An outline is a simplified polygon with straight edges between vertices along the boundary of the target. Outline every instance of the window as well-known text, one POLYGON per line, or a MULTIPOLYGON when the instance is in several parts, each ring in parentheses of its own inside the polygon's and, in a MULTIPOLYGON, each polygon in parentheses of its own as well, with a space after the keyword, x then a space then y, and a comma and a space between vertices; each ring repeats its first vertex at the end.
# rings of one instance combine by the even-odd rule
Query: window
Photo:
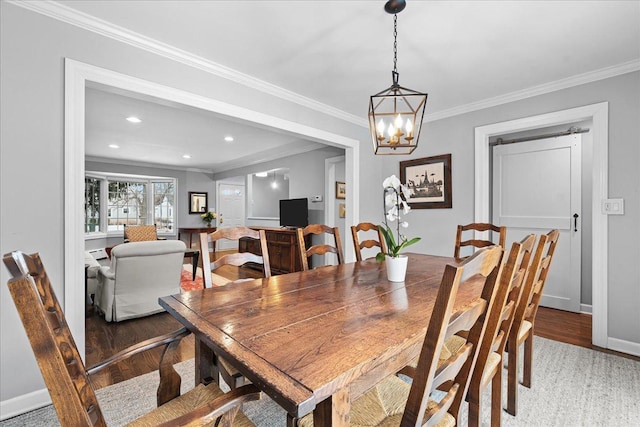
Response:
POLYGON ((88 176, 85 180, 85 233, 100 232, 100 180, 96 178, 89 178, 88 176))
POLYGON ((106 232, 111 235, 121 233, 125 225, 136 225, 155 224, 160 234, 174 233, 175 227, 174 210, 176 182, 175 178, 154 177, 114 174, 103 175, 99 173, 88 172, 85 181, 85 233, 106 232))

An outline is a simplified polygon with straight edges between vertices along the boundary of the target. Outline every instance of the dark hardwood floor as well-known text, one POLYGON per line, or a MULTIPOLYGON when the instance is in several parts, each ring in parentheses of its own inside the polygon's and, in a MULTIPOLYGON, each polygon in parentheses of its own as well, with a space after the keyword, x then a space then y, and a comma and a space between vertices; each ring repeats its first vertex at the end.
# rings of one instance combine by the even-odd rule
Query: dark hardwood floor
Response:
MULTIPOLYGON (((149 338, 179 329, 182 325, 167 313, 160 313, 151 316, 114 323, 105 322, 104 317, 94 314, 86 318, 86 365, 91 366, 128 346, 149 338)), ((538 311, 535 326, 535 335, 554 340, 609 353, 640 361, 640 357, 633 356, 604 349, 591 345, 591 314, 575 313, 541 307, 538 311)), ((139 375, 157 370, 160 348, 134 357, 92 377, 95 388, 99 388, 132 378, 139 375)), ((178 349, 175 363, 194 357, 194 346, 193 335, 183 339, 178 349)), ((254 273, 234 273, 230 270, 224 275, 233 280, 254 275, 254 273)))

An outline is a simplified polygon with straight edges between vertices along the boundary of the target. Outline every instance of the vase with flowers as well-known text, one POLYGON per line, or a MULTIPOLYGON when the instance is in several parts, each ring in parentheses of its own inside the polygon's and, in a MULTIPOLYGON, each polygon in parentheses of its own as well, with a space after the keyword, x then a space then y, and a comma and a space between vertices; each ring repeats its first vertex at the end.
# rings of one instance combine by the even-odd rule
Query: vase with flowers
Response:
POLYGON ((211 226, 212 221, 217 218, 217 214, 213 211, 208 211, 200 215, 202 219, 206 224, 209 229, 211 226))
POLYGON ((386 261, 387 275, 389 280, 395 282, 401 282, 405 279, 408 257, 400 253, 403 249, 420 241, 420 237, 416 237, 409 239, 406 235, 401 233, 401 228, 408 228, 408 223, 402 220, 402 215, 407 215, 411 209, 407 202, 410 195, 408 188, 400 182, 400 181, 395 175, 391 175, 383 181, 383 199, 385 216, 384 223, 380 225, 380 230, 385 240, 386 246, 386 252, 381 252, 377 254, 376 258, 378 262, 386 261), (395 222, 395 235, 390 225, 395 222))

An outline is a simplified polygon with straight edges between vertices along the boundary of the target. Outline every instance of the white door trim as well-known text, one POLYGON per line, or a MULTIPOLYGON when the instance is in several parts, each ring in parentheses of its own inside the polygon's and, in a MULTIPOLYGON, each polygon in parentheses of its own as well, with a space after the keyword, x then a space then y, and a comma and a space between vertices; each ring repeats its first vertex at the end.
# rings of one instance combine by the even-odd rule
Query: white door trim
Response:
POLYGON ((476 222, 489 222, 489 173, 489 140, 491 136, 587 120, 593 120, 592 227, 592 257, 593 261, 592 272, 592 344, 608 349, 608 327, 607 323, 608 297, 608 218, 601 210, 601 200, 608 198, 608 101, 596 104, 478 127, 475 128, 475 213, 474 217, 476 222))
POLYGON ((88 82, 98 83, 121 89, 175 102, 277 129, 300 136, 306 139, 345 149, 346 162, 345 179, 347 186, 347 206, 346 223, 359 223, 359 175, 360 153, 358 140, 227 103, 156 83, 123 74, 70 59, 65 57, 64 172, 64 281, 66 285, 64 290, 63 307, 67 321, 82 356, 84 358, 85 340, 83 257, 84 246, 83 221, 83 188, 85 168, 84 163, 85 158, 84 137, 85 87, 88 82))
MULTIPOLYGON (((345 162, 345 156, 338 156, 325 159, 325 193, 324 198, 325 202, 324 223, 332 227, 335 226, 335 211, 336 201, 334 191, 335 191, 336 173, 335 174, 336 164, 345 162)), ((346 223, 344 233, 341 237, 345 262, 354 262, 355 258, 352 239, 347 234, 348 231, 346 223)), ((333 245, 333 242, 330 242, 328 236, 325 236, 325 243, 333 245)))

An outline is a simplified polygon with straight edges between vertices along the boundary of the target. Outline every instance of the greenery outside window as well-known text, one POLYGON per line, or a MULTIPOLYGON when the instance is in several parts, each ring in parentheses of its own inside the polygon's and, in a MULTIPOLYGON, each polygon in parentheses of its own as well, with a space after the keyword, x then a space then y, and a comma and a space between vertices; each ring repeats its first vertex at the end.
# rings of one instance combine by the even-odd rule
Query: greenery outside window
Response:
POLYGON ((176 221, 175 214, 175 202, 176 180, 172 178, 87 172, 85 180, 85 233, 89 234, 94 233, 121 234, 125 225, 147 225, 156 224, 159 234, 174 234, 176 221))

